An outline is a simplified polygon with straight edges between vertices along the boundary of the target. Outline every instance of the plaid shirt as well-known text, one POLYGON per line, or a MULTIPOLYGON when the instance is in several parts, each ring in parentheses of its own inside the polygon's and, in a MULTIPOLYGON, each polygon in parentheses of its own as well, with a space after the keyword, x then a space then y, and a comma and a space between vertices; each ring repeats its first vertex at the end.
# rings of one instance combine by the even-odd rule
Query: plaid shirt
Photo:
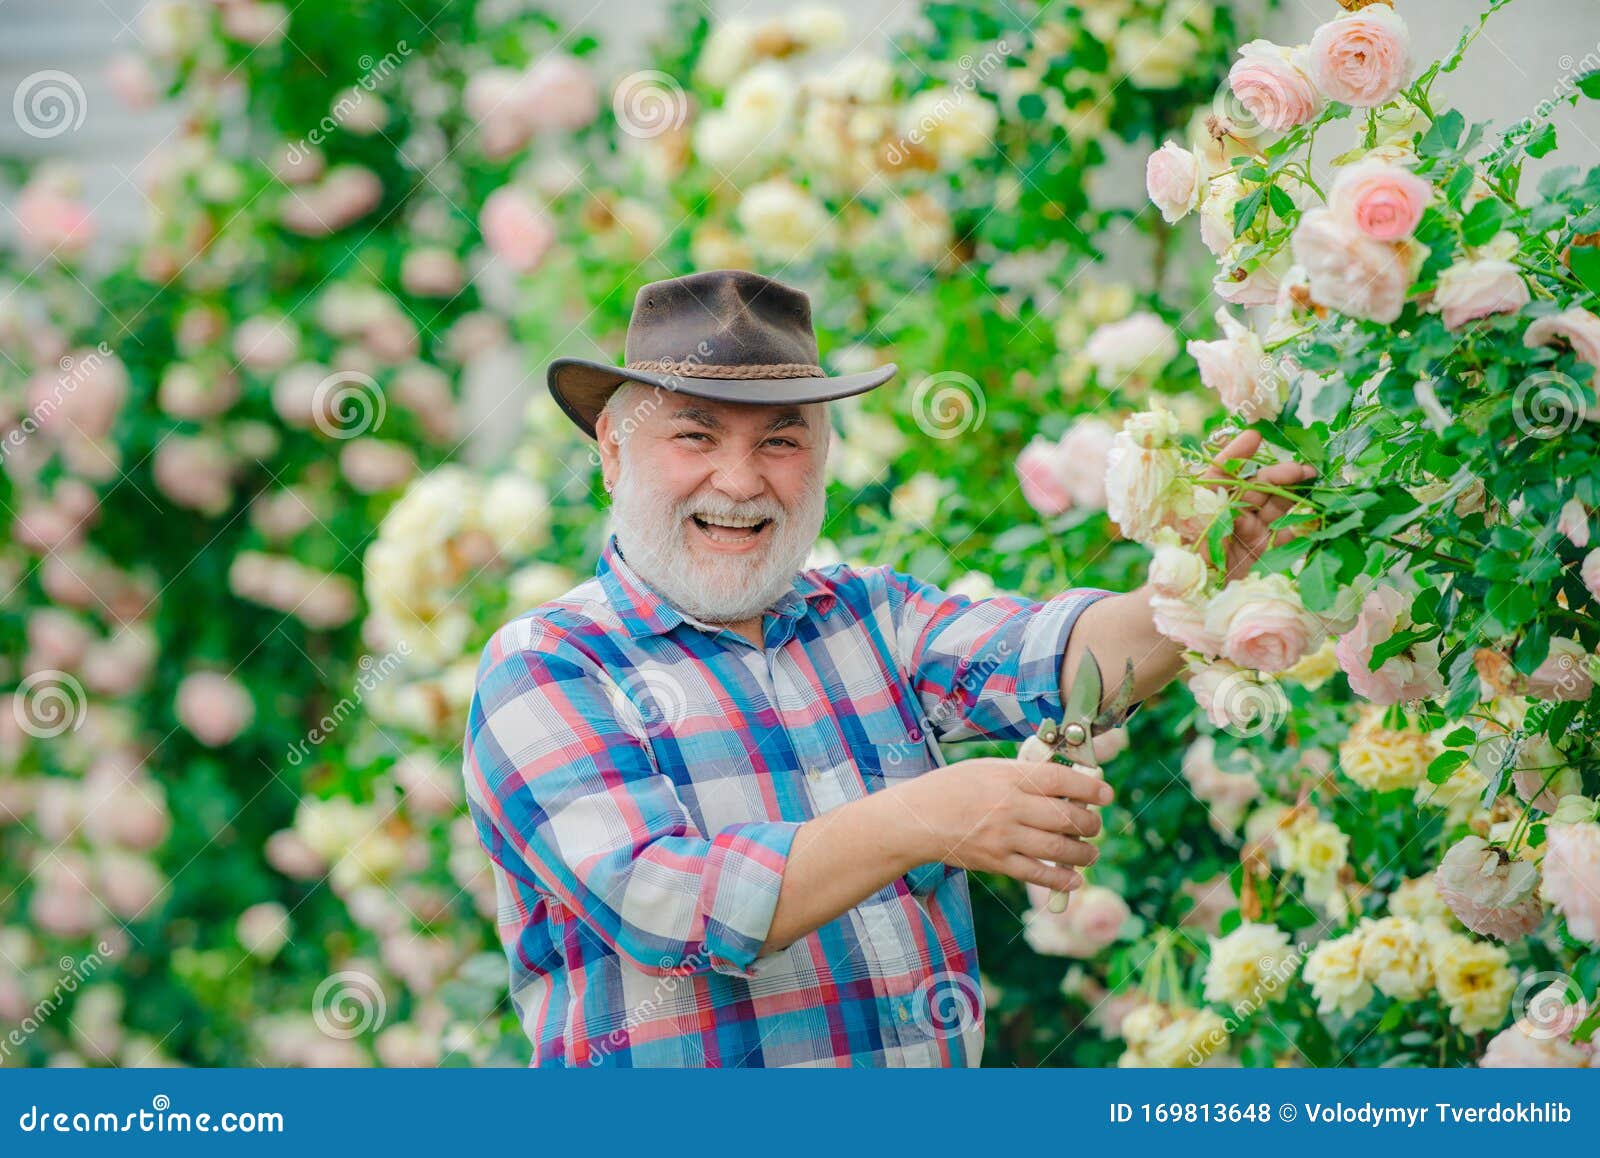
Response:
POLYGON ((503 626, 484 650, 467 729, 464 766, 471 818, 494 866, 500 934, 510 963, 510 991, 539 1065, 700 1066, 976 1066, 982 1045, 984 1015, 965 872, 939 864, 924 864, 783 950, 762 955, 794 833, 808 819, 941 765, 937 740, 1020 740, 1062 710, 1059 669, 1070 631, 1081 610, 1110 591, 1074 589, 1047 601, 955 596, 890 569, 837 565, 803 572, 763 621, 764 647, 682 614, 638 578, 610 539, 592 580, 503 626))

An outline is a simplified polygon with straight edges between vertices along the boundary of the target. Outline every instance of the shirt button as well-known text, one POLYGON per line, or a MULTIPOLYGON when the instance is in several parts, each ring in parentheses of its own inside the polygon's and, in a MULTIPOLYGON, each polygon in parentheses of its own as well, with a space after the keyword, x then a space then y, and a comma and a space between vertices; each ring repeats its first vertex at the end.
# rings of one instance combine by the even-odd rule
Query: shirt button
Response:
POLYGON ((820 778, 822 774, 822 769, 816 766, 812 766, 807 769, 807 776, 814 781, 820 778))
POLYGON ((910 1016, 907 1006, 902 1002, 898 1007, 898 1017, 903 1022, 909 1021, 910 1016))

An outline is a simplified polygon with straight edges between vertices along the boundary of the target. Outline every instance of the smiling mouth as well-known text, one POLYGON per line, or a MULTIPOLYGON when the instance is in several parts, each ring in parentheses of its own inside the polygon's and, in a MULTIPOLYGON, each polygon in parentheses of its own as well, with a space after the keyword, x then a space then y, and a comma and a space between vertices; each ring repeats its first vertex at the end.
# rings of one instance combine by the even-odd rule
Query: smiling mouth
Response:
POLYGON ((732 545, 749 544, 760 538, 772 523, 772 519, 764 518, 760 520, 731 518, 708 519, 699 515, 690 515, 691 520, 706 538, 713 542, 732 545))

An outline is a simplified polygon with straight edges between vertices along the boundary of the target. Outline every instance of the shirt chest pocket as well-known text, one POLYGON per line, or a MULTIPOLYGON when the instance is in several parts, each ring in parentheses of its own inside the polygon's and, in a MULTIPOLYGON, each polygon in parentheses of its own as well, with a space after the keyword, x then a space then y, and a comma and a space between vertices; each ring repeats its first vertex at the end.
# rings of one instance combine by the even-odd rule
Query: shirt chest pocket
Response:
POLYGON ((922 728, 907 725, 897 710, 891 708, 866 715, 859 720, 861 740, 852 739, 850 754, 862 775, 869 783, 876 779, 880 788, 919 775, 937 766, 922 728))

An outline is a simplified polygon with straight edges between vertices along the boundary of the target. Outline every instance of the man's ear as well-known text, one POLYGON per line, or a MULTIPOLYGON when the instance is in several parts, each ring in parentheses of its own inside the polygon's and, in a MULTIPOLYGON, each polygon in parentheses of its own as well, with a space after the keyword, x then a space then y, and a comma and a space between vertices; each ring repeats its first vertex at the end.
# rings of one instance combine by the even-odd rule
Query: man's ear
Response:
POLYGON ((612 415, 609 409, 604 411, 596 418, 595 427, 598 453, 603 477, 607 482, 608 491, 616 478, 620 465, 620 447, 615 435, 615 426, 612 420, 612 415))

